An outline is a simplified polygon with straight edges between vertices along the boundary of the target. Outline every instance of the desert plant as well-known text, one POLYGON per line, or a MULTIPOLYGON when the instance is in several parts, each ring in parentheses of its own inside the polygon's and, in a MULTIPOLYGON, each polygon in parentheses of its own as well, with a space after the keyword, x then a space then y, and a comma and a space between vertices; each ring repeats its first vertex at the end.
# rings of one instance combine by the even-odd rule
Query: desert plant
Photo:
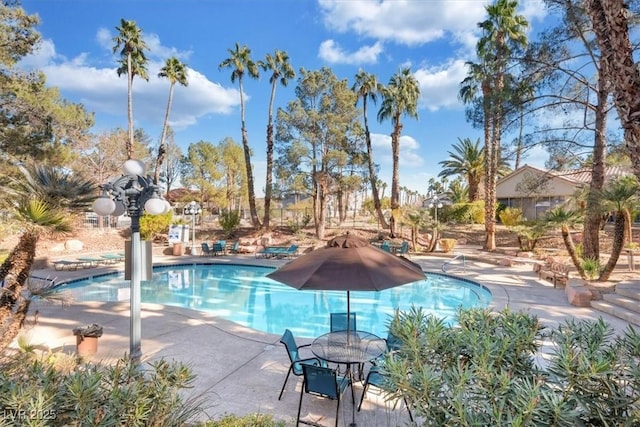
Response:
POLYGON ((38 414, 40 424, 28 424, 54 426, 81 425, 125 425, 174 426, 183 425, 202 413, 202 398, 185 398, 181 393, 193 383, 194 377, 188 367, 182 363, 159 360, 142 369, 125 357, 114 365, 104 366, 85 363, 76 358, 72 369, 67 364, 61 364, 49 354, 20 353, 0 359, 0 394, 6 425, 25 425, 26 421, 33 422, 36 418, 28 419, 28 414, 38 414))
POLYGON ((585 258, 587 259, 582 259, 582 266, 589 280, 594 280, 600 275, 602 268, 599 260, 597 259, 585 258))
POLYGON ((443 239, 439 239, 439 244, 442 251, 446 253, 451 252, 455 247, 456 243, 456 239, 446 238, 441 238, 443 239))
POLYGON ((545 235, 549 228, 545 221, 534 221, 532 222, 527 222, 511 227, 509 229, 517 234, 520 251, 531 251, 535 250, 538 240, 545 235))
POLYGON ((522 223, 523 219, 522 210, 517 208, 505 207, 498 215, 498 216, 503 225, 509 227, 513 227, 518 225, 522 223))
POLYGON ((172 220, 173 213, 170 211, 166 213, 157 215, 144 214, 140 218, 140 235, 143 240, 155 240, 157 236, 163 233, 167 233, 172 220))
POLYGON ((231 237, 240 224, 240 216, 238 212, 234 211, 228 211, 226 212, 221 212, 219 216, 219 222, 224 232, 227 237, 231 237))
POLYGON ((425 426, 489 425, 496 426, 536 426, 540 425, 571 426, 637 425, 640 421, 640 372, 637 368, 640 358, 640 335, 631 327, 616 337, 612 328, 603 321, 568 321, 552 329, 543 327, 535 316, 522 312, 479 310, 460 310, 453 325, 413 307, 409 312, 398 312, 396 321, 390 322, 390 332, 402 342, 399 349, 386 356, 382 368, 390 380, 391 399, 406 398, 414 414, 422 417, 425 426), (544 365, 536 362, 542 341, 547 347, 544 365))
POLYGON ((228 414, 217 420, 208 421, 200 425, 203 427, 236 427, 240 426, 247 427, 286 427, 286 423, 281 421, 275 421, 271 415, 259 414, 251 414, 243 416, 239 416, 231 414, 228 414))

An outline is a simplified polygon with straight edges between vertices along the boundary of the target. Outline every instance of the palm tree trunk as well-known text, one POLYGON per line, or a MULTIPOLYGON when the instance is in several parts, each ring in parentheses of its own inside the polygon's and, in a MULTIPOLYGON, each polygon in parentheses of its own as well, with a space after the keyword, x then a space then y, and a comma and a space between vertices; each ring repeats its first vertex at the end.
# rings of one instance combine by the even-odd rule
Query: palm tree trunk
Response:
POLYGON ((624 212, 617 212, 614 227, 614 232, 612 249, 610 258, 599 276, 598 281, 606 281, 608 280, 616 265, 622 251, 624 244, 624 237, 626 225, 626 218, 624 212))
POLYGON ((576 249, 570 234, 569 228, 566 226, 562 226, 561 232, 564 243, 566 248, 573 263, 576 268, 578 273, 582 279, 587 280, 587 277, 582 265, 580 258, 578 257, 576 249))
POLYGON ((161 167, 163 163, 166 152, 165 144, 164 144, 172 102, 173 95, 174 91, 174 83, 171 83, 170 88, 169 96, 166 109, 165 114, 161 136, 158 149, 158 154, 156 160, 156 165, 154 173, 154 184, 158 186, 161 167))
POLYGON ((392 150, 392 160, 393 164, 392 173, 391 204, 390 237, 396 237, 396 216, 400 207, 399 200, 399 139, 402 128, 399 115, 396 114, 394 130, 391 136, 392 150))
POLYGON ((274 137, 273 136, 273 106, 277 84, 277 79, 274 79, 272 83, 272 87, 269 104, 267 131, 266 169, 265 197, 264 202, 264 209, 265 209, 262 226, 263 230, 268 231, 270 228, 270 210, 272 194, 273 156, 274 137))
POLYGON ((382 211, 381 202, 378 191, 377 184, 377 178, 374 165, 371 137, 368 125, 367 108, 367 98, 366 95, 363 99, 363 108, 365 132, 367 152, 369 176, 371 187, 374 207, 380 226, 384 229, 388 229, 389 225, 386 220, 382 211))
POLYGON ((252 167, 251 166, 251 149, 249 145, 245 119, 245 111, 242 81, 240 77, 239 81, 241 114, 241 130, 244 153, 247 181, 249 208, 253 227, 259 229, 261 225, 257 213, 254 184, 252 167))

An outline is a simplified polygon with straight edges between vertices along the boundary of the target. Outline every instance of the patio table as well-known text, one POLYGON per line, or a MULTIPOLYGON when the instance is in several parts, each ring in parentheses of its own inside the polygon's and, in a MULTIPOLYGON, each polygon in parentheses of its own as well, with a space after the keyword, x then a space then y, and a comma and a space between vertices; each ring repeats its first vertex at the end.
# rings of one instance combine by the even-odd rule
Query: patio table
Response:
MULTIPOLYGON (((313 341, 311 345, 311 350, 313 354, 322 359, 332 363, 342 364, 346 365, 347 375, 351 384, 353 383, 352 365, 368 362, 381 356, 386 351, 386 341, 372 333, 363 331, 346 331, 341 331, 331 332, 320 336, 313 341)), ((353 393, 353 385, 352 386, 352 422, 349 426, 356 426, 355 419, 355 399, 353 393)))

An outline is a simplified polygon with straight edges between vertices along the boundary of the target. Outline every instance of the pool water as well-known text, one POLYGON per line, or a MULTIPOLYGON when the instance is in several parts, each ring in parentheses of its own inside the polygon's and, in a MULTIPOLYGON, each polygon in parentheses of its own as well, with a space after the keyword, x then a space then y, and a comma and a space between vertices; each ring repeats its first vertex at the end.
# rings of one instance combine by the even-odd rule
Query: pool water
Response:
MULTIPOLYGON (((275 268, 258 266, 225 264, 191 264, 187 265, 154 267, 152 281, 143 281, 141 285, 141 302, 183 307, 210 313, 253 329, 279 335, 287 328, 291 329, 295 336, 312 338, 329 331, 329 312, 346 312, 347 304, 346 291, 300 291, 265 277, 275 268)), ((421 307, 425 311, 452 322, 458 308, 487 307, 491 300, 491 293, 484 287, 474 282, 449 275, 436 273, 427 273, 427 279, 378 292, 350 292, 351 311, 356 313, 358 329, 369 331, 381 336, 386 336, 387 322, 397 308, 407 310, 414 306, 421 307)), ((61 286, 60 290, 69 293, 73 301, 125 301, 129 299, 129 281, 124 279, 123 273, 113 273, 70 282, 61 286)))

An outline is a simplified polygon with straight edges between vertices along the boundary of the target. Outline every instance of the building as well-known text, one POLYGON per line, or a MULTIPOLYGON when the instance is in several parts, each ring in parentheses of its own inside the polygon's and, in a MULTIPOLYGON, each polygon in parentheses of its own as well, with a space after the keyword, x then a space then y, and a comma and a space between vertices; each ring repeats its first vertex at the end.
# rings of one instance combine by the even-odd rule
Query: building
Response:
MULTIPOLYGON (((496 190, 496 196, 499 203, 509 207, 521 209, 525 218, 531 220, 539 219, 549 209, 564 203, 580 189, 588 186, 591 179, 591 169, 587 168, 561 171, 552 171, 539 169, 528 165, 524 165, 506 176, 498 180, 496 190)), ((605 174, 605 183, 617 177, 631 174, 631 169, 620 166, 606 167, 605 174)))

